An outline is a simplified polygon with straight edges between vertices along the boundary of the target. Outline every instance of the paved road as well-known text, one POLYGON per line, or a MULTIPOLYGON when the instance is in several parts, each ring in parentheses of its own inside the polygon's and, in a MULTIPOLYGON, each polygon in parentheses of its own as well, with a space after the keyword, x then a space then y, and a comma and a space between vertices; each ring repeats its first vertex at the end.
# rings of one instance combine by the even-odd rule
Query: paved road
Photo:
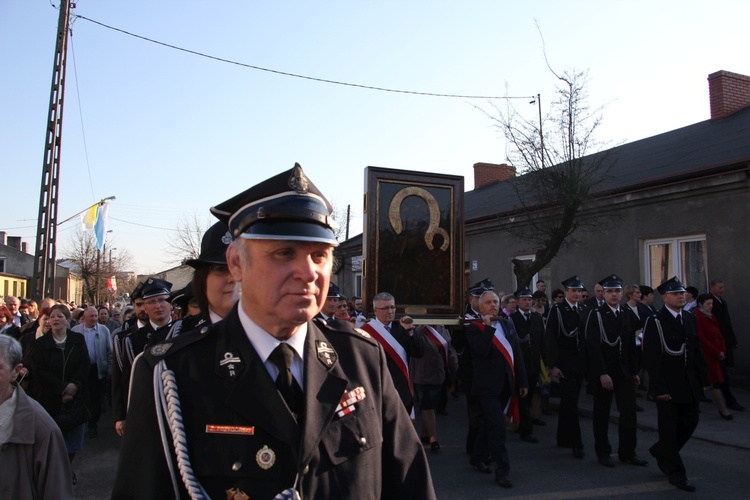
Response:
MULTIPOLYGON (((684 447, 683 454, 689 478, 698 488, 696 493, 690 494, 677 490, 668 484, 649 455, 647 449, 656 439, 656 412, 654 404, 641 399, 637 400, 646 410, 639 414, 638 454, 651 462, 644 468, 618 464, 614 469, 607 469, 597 464, 593 451, 593 441, 590 418, 582 418, 582 427, 587 456, 582 460, 572 459, 569 450, 555 448, 556 415, 543 417, 548 426, 534 428, 540 443, 530 444, 520 441, 517 434, 509 433, 508 445, 511 462, 511 477, 516 485, 507 491, 495 485, 491 475, 484 475, 470 467, 464 449, 466 419, 463 399, 449 401, 448 416, 438 416, 439 437, 442 447, 438 454, 428 453, 438 498, 450 500, 508 498, 560 499, 577 498, 682 498, 686 495, 693 499, 716 498, 750 498, 750 412, 736 413, 735 421, 727 422, 721 420, 715 407, 709 403, 701 403, 701 421, 693 439, 684 447)), ((115 472, 119 441, 111 427, 111 412, 103 414, 100 437, 86 440, 84 451, 75 458, 74 467, 78 477, 78 485, 74 488, 78 499, 98 499, 109 497, 115 472)), ((582 412, 589 415, 591 396, 581 395, 582 412)), ((739 389, 735 392, 740 400, 750 407, 750 393, 739 389)), ((616 426, 610 424, 610 439, 616 451, 617 435, 616 426)))

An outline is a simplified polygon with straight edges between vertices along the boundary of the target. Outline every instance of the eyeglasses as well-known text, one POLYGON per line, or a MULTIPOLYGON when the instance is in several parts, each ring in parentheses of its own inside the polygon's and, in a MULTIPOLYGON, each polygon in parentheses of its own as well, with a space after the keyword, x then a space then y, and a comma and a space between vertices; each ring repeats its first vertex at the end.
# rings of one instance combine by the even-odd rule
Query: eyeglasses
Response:
POLYGON ((382 307, 377 307, 373 308, 376 310, 387 311, 394 311, 396 310, 396 306, 386 306, 382 307))
POLYGON ((144 301, 144 305, 154 305, 168 303, 168 299, 166 298, 153 298, 155 299, 151 299, 144 301))

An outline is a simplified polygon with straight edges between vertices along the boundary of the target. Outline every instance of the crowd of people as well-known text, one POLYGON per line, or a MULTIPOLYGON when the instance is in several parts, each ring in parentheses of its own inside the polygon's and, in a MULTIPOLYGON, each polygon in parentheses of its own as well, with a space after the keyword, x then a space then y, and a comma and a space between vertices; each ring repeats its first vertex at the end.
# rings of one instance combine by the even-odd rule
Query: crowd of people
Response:
POLYGON ((329 221, 331 207, 298 165, 211 209, 219 220, 204 235, 199 256, 186 262, 195 269, 192 283, 178 291, 162 279, 146 278, 130 293, 130 304, 74 305, 46 298, 39 303, 8 296, 0 307, 0 454, 20 470, 15 485, 0 484, 20 498, 69 498, 76 479, 71 464, 87 438, 97 438, 101 410, 111 405, 117 434, 124 438, 112 498, 202 497, 263 498, 304 496, 332 498, 357 496, 435 498, 425 451, 440 452, 436 415, 443 414, 449 397, 465 393, 468 423, 465 447, 469 463, 482 473, 493 473, 499 487, 511 487, 509 455, 505 443, 508 420, 526 443, 538 443, 533 431, 551 411, 549 401, 552 383, 560 393, 556 445, 570 449, 576 460, 585 456, 577 402, 585 382, 594 399, 593 418, 594 453, 602 467, 615 467, 607 431, 613 398, 619 411, 617 457, 624 464, 646 466, 648 462, 636 453, 637 391, 644 388, 658 409, 659 441, 648 450, 673 486, 692 492, 679 452, 698 423, 698 402, 710 394, 723 420, 744 409, 731 392, 727 367, 732 367, 736 342, 720 280, 713 280, 705 294, 672 278, 657 287, 665 306, 655 310, 653 288, 629 284, 613 273, 597 283, 591 298, 578 275, 563 281, 548 303, 546 283, 538 281, 534 292, 524 287, 512 293, 499 292, 488 278, 468 288, 465 315, 458 325, 429 324, 398 313, 397 298, 386 290, 372 297, 373 317, 365 317, 361 297, 346 298, 330 280, 335 240, 329 221), (415 432, 418 412, 421 436, 415 432))

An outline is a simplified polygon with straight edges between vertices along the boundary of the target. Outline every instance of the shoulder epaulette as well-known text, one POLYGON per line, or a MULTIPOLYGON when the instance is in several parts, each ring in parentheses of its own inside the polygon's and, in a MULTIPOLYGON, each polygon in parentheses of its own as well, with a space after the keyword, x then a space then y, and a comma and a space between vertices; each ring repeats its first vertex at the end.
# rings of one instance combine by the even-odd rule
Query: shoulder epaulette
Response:
POLYGON ((155 363, 162 359, 167 357, 194 343, 209 337, 212 330, 211 325, 206 325, 199 328, 188 331, 147 348, 144 352, 144 357, 148 358, 150 363, 155 363))
POLYGON ((353 326, 350 322, 344 321, 326 321, 316 317, 313 321, 320 329, 326 332, 333 332, 347 334, 355 338, 357 338, 370 343, 373 345, 377 345, 377 341, 374 340, 369 333, 362 329, 353 326))

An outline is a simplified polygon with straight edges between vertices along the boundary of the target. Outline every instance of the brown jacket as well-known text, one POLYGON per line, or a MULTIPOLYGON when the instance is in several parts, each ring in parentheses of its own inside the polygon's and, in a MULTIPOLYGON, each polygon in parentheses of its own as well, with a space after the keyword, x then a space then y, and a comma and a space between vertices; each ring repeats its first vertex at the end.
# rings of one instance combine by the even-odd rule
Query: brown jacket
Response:
POLYGON ((71 479, 72 475, 65 444, 61 432, 53 420, 37 402, 26 395, 22 388, 15 385, 17 396, 16 409, 13 418, 13 432, 7 443, 0 444, 0 462, 2 469, 0 476, 0 500, 53 499, 74 499, 71 479))

